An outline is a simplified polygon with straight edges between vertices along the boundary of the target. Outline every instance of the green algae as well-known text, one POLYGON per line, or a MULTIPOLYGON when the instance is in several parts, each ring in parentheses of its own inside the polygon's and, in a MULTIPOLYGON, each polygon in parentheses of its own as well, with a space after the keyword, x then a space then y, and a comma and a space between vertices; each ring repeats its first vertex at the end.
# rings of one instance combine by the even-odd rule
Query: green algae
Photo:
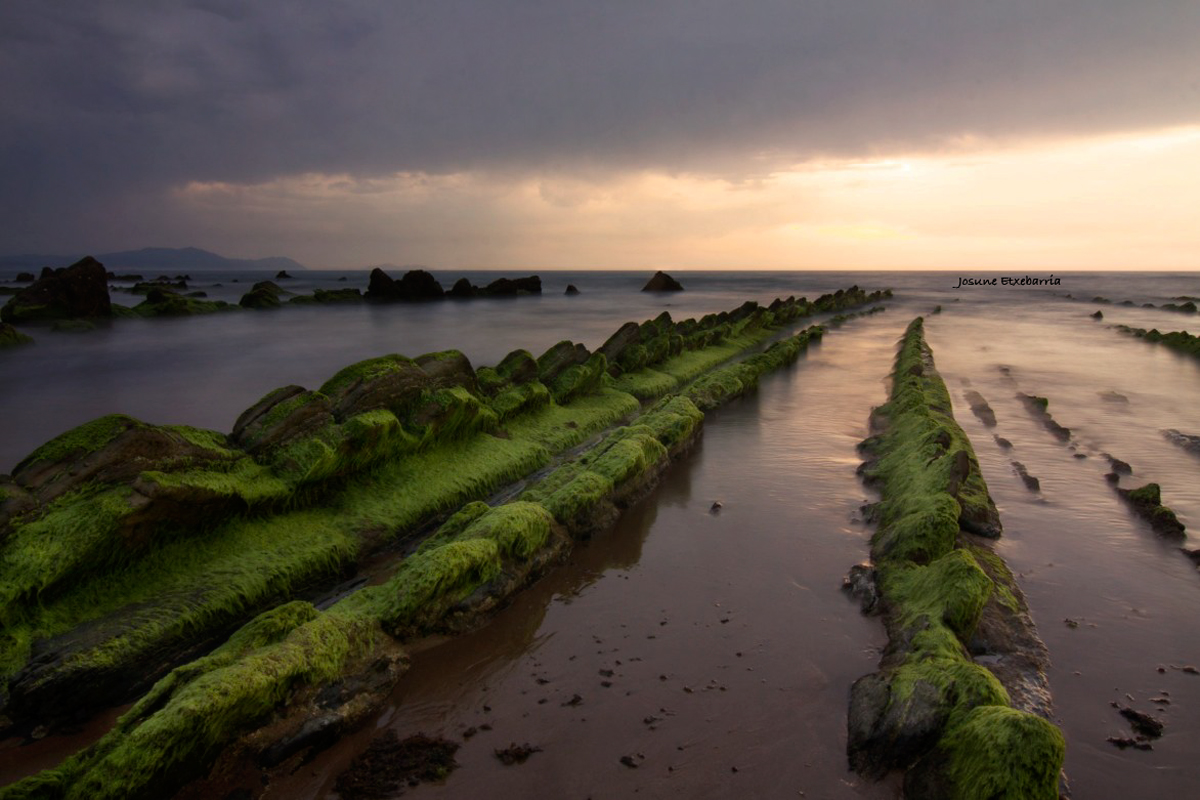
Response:
MULTIPOLYGON (((886 706, 874 709, 875 717, 856 717, 851 729, 851 762, 866 770, 908 765, 894 762, 886 747, 905 736, 906 725, 917 725, 928 752, 906 777, 909 795, 934 798, 1056 797, 1062 761, 1061 733, 1044 719, 1012 709, 1009 695, 991 672, 972 662, 964 644, 972 636, 989 601, 1012 613, 1023 613, 1012 574, 998 556, 983 547, 961 545, 959 529, 997 518, 969 441, 952 417, 951 401, 923 338, 923 320, 919 316, 909 325, 897 353, 889 402, 873 413, 873 419, 884 430, 861 445, 873 459, 865 465, 864 476, 880 486, 881 500, 875 507, 878 524, 871 543, 891 644, 882 677, 886 706), (1029 730, 1029 748, 1022 747, 1018 730, 1029 730), (1045 743, 1057 739, 1058 750, 1045 743)), ((867 686, 861 697, 878 690, 867 686)))
POLYGON ((880 570, 879 584, 890 604, 897 609, 896 622, 901 625, 907 625, 922 615, 946 625, 960 640, 966 641, 975 629, 993 587, 992 582, 968 551, 960 549, 951 551, 925 566, 897 559, 889 560, 880 570))
POLYGON ((34 339, 30 336, 19 331, 13 326, 5 322, 0 323, 0 349, 33 343, 34 339))
POLYGON ((321 386, 318 391, 322 394, 331 397, 360 382, 364 382, 416 367, 415 361, 403 356, 392 354, 364 360, 343 368, 321 386))
POLYGON ((1161 332, 1156 329, 1149 330, 1122 325, 1117 325, 1117 329, 1123 333, 1141 338, 1149 342, 1162 344, 1169 348, 1194 357, 1200 357, 1200 337, 1184 331, 1161 332))
POLYGON ((1065 740, 1058 728, 1041 717, 1011 708, 993 705, 974 709, 942 738, 930 760, 937 762, 937 772, 941 780, 933 792, 918 792, 915 796, 964 800, 1058 800, 1058 779, 1065 757, 1065 740))
POLYGON ((93 452, 101 449, 129 428, 144 425, 139 421, 124 414, 110 414, 83 424, 51 440, 35 450, 15 467, 14 473, 20 472, 25 468, 40 461, 55 463, 70 457, 93 452))
POLYGON ((201 775, 217 752, 241 732, 264 722, 288 699, 295 687, 334 679, 352 659, 367 653, 378 636, 377 626, 366 618, 328 613, 288 627, 310 615, 294 607, 277 614, 271 625, 261 625, 252 634, 234 638, 209 656, 168 675, 118 721, 117 726, 96 744, 69 759, 59 767, 0 790, 0 796, 8 800, 56 797, 65 799, 150 798, 166 796, 181 783, 201 775))

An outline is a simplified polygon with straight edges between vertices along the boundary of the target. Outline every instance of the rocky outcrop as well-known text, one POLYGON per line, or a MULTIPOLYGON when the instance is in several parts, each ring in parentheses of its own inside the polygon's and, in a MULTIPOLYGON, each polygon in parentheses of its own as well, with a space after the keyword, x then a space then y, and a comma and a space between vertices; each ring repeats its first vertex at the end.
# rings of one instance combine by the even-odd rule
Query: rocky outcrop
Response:
POLYGON ((111 305, 104 266, 89 255, 69 267, 53 270, 45 269, 38 280, 12 297, 0 310, 0 321, 17 324, 25 321, 104 317, 112 316, 111 305))
POLYGON ((569 295, 578 295, 581 291, 573 284, 568 284, 565 290, 564 294, 569 295))
POLYGON ((398 281, 391 278, 380 268, 375 268, 370 273, 368 289, 365 296, 368 300, 381 301, 414 301, 436 299, 443 297, 445 293, 439 282, 426 270, 410 270, 398 281))
POLYGON ((1154 482, 1132 490, 1119 488, 1115 489, 1136 514, 1150 524, 1155 533, 1162 537, 1181 540, 1186 537, 1185 527, 1178 519, 1172 510, 1161 503, 1160 486, 1154 482))
POLYGON ((36 280, 36 276, 32 273, 28 272, 21 272, 16 275, 14 281, 20 283, 31 283, 36 280))
POLYGON ((995 511, 966 436, 953 419, 949 397, 923 337, 923 320, 919 317, 908 327, 895 363, 891 400, 872 414, 872 429, 881 431, 861 445, 868 457, 861 474, 880 489, 882 500, 870 510, 878 525, 870 547, 889 641, 877 671, 857 680, 851 689, 847 751, 850 767, 873 780, 897 769, 905 771, 905 794, 909 797, 958 799, 982 791, 989 797, 1056 798, 1066 746, 1061 733, 1050 721, 1046 654, 1012 574, 984 540, 973 539, 964 520, 990 518, 995 511))
POLYGON ((275 276, 275 280, 290 279, 294 278, 285 270, 279 270, 275 276))
POLYGON ((240 307, 254 309, 271 309, 281 307, 282 303, 281 297, 287 293, 280 287, 271 281, 262 281, 253 285, 251 290, 244 295, 239 302, 240 307))
POLYGON ((223 301, 209 301, 196 297, 197 294, 203 297, 205 293, 193 293, 185 296, 165 288, 154 288, 148 292, 145 300, 132 309, 132 315, 144 317, 177 316, 188 316, 212 313, 219 311, 235 310, 239 307, 223 301))
POLYGON ((661 270, 655 273, 642 288, 642 291, 664 292, 669 291, 682 291, 684 287, 676 280, 661 270))

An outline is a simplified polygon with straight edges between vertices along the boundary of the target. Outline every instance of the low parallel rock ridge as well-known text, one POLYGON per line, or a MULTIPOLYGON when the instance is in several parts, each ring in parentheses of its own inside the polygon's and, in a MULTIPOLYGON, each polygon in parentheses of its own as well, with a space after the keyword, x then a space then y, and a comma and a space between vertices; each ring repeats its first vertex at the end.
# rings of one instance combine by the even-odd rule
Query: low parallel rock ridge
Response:
POLYGON ((875 780, 894 770, 905 770, 905 796, 930 800, 957 798, 1058 798, 1065 745, 1061 731, 1047 720, 1052 710, 1044 671, 1049 661, 1013 575, 987 542, 1000 534, 1000 522, 967 437, 953 418, 950 398, 923 337, 923 319, 918 317, 908 326, 896 358, 890 402, 872 412, 872 436, 861 445, 869 460, 860 469, 868 483, 878 486, 882 499, 870 511, 878 526, 871 543, 872 567, 853 570, 848 584, 864 595, 864 610, 881 611, 890 638, 877 671, 854 682, 847 725, 850 768, 875 780))
POLYGON ((416 634, 464 629, 562 556, 574 541, 607 526, 698 434, 704 411, 755 386, 759 375, 788 364, 825 331, 819 324, 786 336, 783 329, 817 312, 844 312, 891 295, 852 288, 811 301, 791 298, 676 323, 668 316, 620 330, 598 351, 563 341, 538 357, 518 349, 495 366, 474 369, 463 354, 452 350, 411 358, 391 354, 350 365, 314 391, 293 385, 272 391, 240 415, 229 434, 181 426, 153 426, 120 414, 102 417, 44 444, 0 480, 0 719, 4 734, 39 735, 78 722, 103 707, 137 701, 108 734, 58 767, 0 790, 0 798, 69 797, 163 797, 208 773, 219 758, 293 768, 312 748, 356 724, 386 696, 408 664, 401 644, 416 634), (543 475, 557 456, 590 441, 591 445, 543 475), (481 501, 513 486, 494 507, 481 501), (621 380, 639 388, 640 398, 618 388, 621 380))

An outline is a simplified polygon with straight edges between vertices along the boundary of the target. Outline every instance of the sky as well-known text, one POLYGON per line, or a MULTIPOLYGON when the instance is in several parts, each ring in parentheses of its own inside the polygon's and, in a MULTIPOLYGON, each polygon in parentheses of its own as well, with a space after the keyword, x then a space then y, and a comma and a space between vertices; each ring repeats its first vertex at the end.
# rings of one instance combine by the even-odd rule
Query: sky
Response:
POLYGON ((434 269, 1200 269, 1200 4, 1194 0, 517 0, 257 0, 129 1, 7 0, 0 7, 0 254, 102 252, 152 246, 197 246, 235 257, 290 256, 314 268, 418 263, 434 269))

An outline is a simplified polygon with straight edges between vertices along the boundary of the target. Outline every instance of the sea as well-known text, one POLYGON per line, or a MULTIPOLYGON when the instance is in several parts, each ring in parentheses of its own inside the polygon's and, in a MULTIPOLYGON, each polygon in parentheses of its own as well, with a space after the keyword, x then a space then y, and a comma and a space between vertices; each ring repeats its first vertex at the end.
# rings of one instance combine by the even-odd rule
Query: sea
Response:
MULTIPOLYGON (((867 782, 847 770, 844 717, 851 682, 876 668, 886 637, 878 618, 864 617, 840 589, 845 571, 868 557, 869 528, 861 508, 875 498, 855 475, 871 409, 885 401, 896 342, 914 316, 925 315, 927 338, 1001 514, 1005 531, 996 548, 1017 575, 1050 656, 1055 719, 1068 739, 1066 774, 1076 798, 1184 797, 1200 786, 1200 676, 1183 668, 1200 666, 1200 573, 1175 543, 1163 541, 1130 513, 1104 477, 1113 457, 1133 466, 1121 487, 1156 483, 1185 526, 1200 529, 1200 458, 1166 439, 1165 429, 1200 435, 1200 361, 1121 333, 1115 325, 1199 332, 1198 316, 1148 307, 1200 296, 1200 273, 978 272, 672 272, 686 290, 667 294, 640 292, 648 272, 543 271, 541 295, 414 304, 301 306, 174 319, 114 320, 82 334, 30 327, 35 345, 0 351, 0 471, 8 471, 42 442, 100 415, 121 412, 155 424, 186 424, 228 432, 241 412, 279 385, 316 388, 345 365, 378 355, 459 349, 477 366, 493 365, 514 348, 539 353, 565 338, 595 349, 624 322, 648 320, 667 310, 677 320, 787 296, 815 296, 850 286, 894 290, 885 311, 834 329, 793 366, 764 378, 756 391, 708 415, 699 444, 669 469, 658 488, 475 633, 423 642, 390 703, 368 724, 267 790, 266 797, 337 798, 336 778, 383 730, 444 736, 460 742, 457 769, 443 782, 409 789, 411 797, 772 797, 898 798, 899 781, 867 782), (1108 739, 1133 736, 1113 703, 1152 713, 1166 723, 1150 751, 1117 749, 1108 739), (1073 433, 1069 444, 1056 440, 1017 400, 1018 391, 1047 398, 1054 419, 1073 433), (521 766, 503 766, 493 753, 511 742, 540 748, 521 766), (963 395, 968 388, 984 395, 996 413, 994 427, 975 417, 963 395), (1034 492, 1016 474, 1017 460, 1041 485, 1034 492)), ((267 273, 193 273, 189 288, 232 303, 267 273)), ((290 292, 367 286, 367 273, 309 270, 277 282, 290 292)), ((61 757, 61 752, 0 745, 0 784, 61 757)), ((482 285, 500 273, 434 273, 446 287, 463 275, 482 285)), ((113 301, 133 305, 141 299, 117 290, 113 301)))

